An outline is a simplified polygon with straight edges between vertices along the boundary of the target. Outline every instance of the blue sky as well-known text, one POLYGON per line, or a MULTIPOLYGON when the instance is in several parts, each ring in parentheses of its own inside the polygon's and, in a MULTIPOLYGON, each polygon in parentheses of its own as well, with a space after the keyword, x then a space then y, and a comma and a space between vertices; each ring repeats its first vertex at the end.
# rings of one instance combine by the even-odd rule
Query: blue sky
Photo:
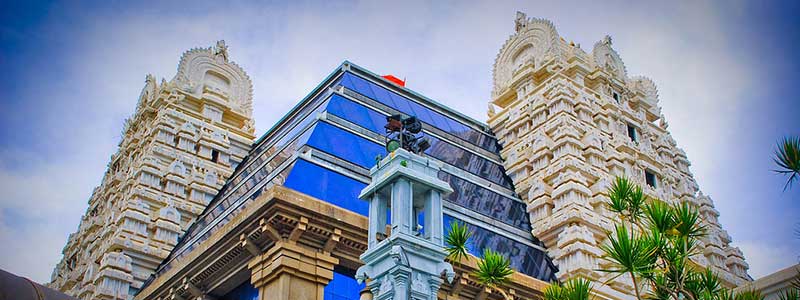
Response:
POLYGON ((589 51, 594 43, 609 33, 630 74, 648 76, 658 84, 661 104, 673 135, 693 163, 691 167, 702 190, 713 198, 721 214, 720 221, 744 252, 755 278, 798 262, 800 239, 793 234, 800 221, 800 185, 782 192, 785 179, 771 172, 774 145, 783 135, 800 135, 800 101, 794 89, 800 79, 800 64, 796 52, 800 39, 797 2, 741 1, 648 3, 612 1, 603 3, 570 1, 559 3, 481 1, 302 2, 283 3, 202 1, 169 4, 138 1, 117 1, 56 3, 29 1, 11 3, 3 1, 0 6, 0 129, 0 268, 46 283, 69 234, 75 231, 93 188, 99 184, 110 155, 116 151, 124 118, 132 114, 146 74, 169 79, 174 75, 181 53, 193 47, 208 47, 218 39, 226 39, 232 58, 248 72, 254 83, 257 135, 262 134, 345 58, 379 73, 391 73, 408 79, 408 87, 482 121, 491 89, 491 67, 500 47, 512 32, 515 11, 552 20, 560 34, 589 51))

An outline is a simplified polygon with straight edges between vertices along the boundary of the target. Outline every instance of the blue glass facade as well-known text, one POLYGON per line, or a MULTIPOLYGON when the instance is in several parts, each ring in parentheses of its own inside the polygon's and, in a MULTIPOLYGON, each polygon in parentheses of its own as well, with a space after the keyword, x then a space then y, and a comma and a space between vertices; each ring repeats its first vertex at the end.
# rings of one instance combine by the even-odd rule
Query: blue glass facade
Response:
POLYGON ((324 300, 356 300, 360 299, 360 291, 366 287, 365 283, 359 284, 351 273, 345 270, 334 270, 333 278, 324 289, 324 300))
MULTIPOLYGON (((425 152, 428 156, 440 161, 446 166, 438 175, 456 190, 445 199, 461 209, 445 209, 447 225, 452 220, 466 222, 474 232, 473 244, 469 251, 479 257, 485 247, 500 251, 511 259, 513 267, 520 272, 547 281, 553 281, 557 270, 543 250, 543 244, 530 234, 531 227, 524 203, 514 196, 512 184, 502 168, 496 140, 484 125, 463 117, 432 101, 395 86, 352 64, 345 63, 256 143, 223 188, 187 232, 159 269, 159 273, 169 269, 175 258, 185 255, 214 231, 225 224, 263 191, 275 185, 282 185, 363 215, 367 215, 368 205, 356 196, 368 183, 368 169, 374 165, 378 155, 385 155, 382 137, 387 115, 398 113, 418 116, 424 123, 424 133, 433 145, 425 152)), ((355 270, 337 270, 334 279, 325 290, 325 299, 357 299, 360 289, 350 275, 355 270)))
POLYGON ((258 300, 258 290, 248 281, 243 283, 229 292, 223 296, 218 299, 222 300, 258 300))

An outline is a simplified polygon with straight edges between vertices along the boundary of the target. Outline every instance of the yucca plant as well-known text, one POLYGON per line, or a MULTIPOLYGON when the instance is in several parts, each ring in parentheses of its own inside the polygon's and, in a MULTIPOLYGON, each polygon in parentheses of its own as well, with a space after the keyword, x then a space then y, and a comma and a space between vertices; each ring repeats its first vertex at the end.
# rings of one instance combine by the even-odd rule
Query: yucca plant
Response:
POLYGON ((447 253, 447 257, 452 263, 460 264, 464 258, 469 259, 468 249, 469 241, 473 234, 466 224, 461 222, 452 221, 445 238, 445 250, 447 253))
POLYGON ((780 168, 774 171, 780 174, 790 175, 784 187, 785 191, 792 183, 800 178, 800 138, 796 137, 785 137, 782 141, 778 143, 775 153, 774 161, 780 168))
POLYGON ((607 206, 610 211, 616 213, 623 219, 627 219, 631 225, 635 225, 642 230, 640 220, 644 213, 645 205, 648 200, 641 187, 635 184, 625 177, 617 177, 612 184, 607 193, 609 198, 607 206))
POLYGON ((779 293, 779 299, 782 300, 800 300, 800 291, 795 287, 791 287, 779 293))
MULTIPOLYGON (((705 227, 701 224, 700 215, 697 209, 686 203, 672 204, 656 199, 648 199, 639 186, 624 178, 617 177, 606 193, 609 197, 607 205, 620 221, 615 226, 615 231, 607 233, 608 242, 601 246, 607 265, 598 271, 616 273, 609 281, 624 275, 629 275, 633 281, 635 296, 640 300, 644 298, 656 300, 763 300, 762 296, 755 292, 748 292, 735 293, 723 287, 717 276, 709 270, 699 272, 692 270, 690 257, 698 253, 698 238, 705 234, 705 227), (642 287, 647 294, 642 296, 642 287)), ((568 290, 565 285, 556 285, 545 296, 547 300, 566 300, 568 290)))
POLYGON ((686 238, 699 238, 705 234, 705 227, 701 225, 698 211, 687 203, 676 204, 673 210, 676 224, 674 228, 676 233, 681 237, 686 238))
POLYGON ((624 274, 629 274, 632 279, 637 299, 641 299, 637 277, 649 275, 653 271, 656 266, 657 257, 655 255, 657 247, 651 243, 651 239, 644 238, 640 235, 633 232, 629 232, 625 226, 617 225, 615 232, 607 234, 609 243, 601 246, 607 260, 611 262, 610 267, 605 269, 599 269, 603 272, 615 273, 618 274, 609 280, 612 280, 624 274))
POLYGON ((510 260, 498 252, 493 251, 489 249, 485 249, 482 259, 477 262, 477 269, 474 274, 478 282, 489 288, 495 288, 499 285, 508 282, 514 271, 510 266, 510 260))
POLYGON ((582 278, 573 278, 566 282, 566 284, 554 283, 547 287, 544 292, 544 300, 589 300, 591 296, 592 288, 590 281, 582 278))
POLYGON ((543 293, 543 300, 563 300, 567 299, 566 296, 566 292, 564 287, 560 282, 555 282, 546 287, 543 293))
POLYGON ((614 181, 611 186, 607 192, 609 198, 609 202, 607 203, 608 209, 612 212, 622 215, 624 215, 628 208, 628 200, 630 196, 633 191, 633 185, 627 178, 623 177, 617 177, 614 181))
POLYGON ((734 294, 734 300, 763 300, 764 296, 759 292, 754 290, 748 290, 737 293, 734 294))

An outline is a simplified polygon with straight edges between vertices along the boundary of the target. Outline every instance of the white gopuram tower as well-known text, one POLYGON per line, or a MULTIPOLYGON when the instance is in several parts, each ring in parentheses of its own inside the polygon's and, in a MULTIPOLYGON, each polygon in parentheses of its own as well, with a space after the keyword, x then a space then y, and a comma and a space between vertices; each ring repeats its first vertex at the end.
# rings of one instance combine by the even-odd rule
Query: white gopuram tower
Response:
POLYGON ((441 166, 427 158, 409 152, 399 148, 370 170, 372 182, 362 190, 360 198, 369 201, 368 250, 359 257, 365 264, 356 272, 356 278, 360 282, 370 279, 367 288, 371 291, 373 300, 436 300, 438 290, 442 283, 441 274, 445 273, 448 281, 452 281, 455 274, 451 265, 444 260, 446 256, 443 246, 443 225, 442 196, 453 192, 448 183, 436 178, 441 166), (391 225, 390 234, 386 234, 387 225, 391 225))
POLYGON ((254 136, 252 113, 252 83, 244 71, 229 59, 225 41, 219 41, 215 47, 193 49, 183 54, 176 76, 170 81, 157 82, 154 76, 148 74, 134 114, 126 121, 118 152, 112 155, 102 182, 89 198, 87 212, 82 218, 77 231, 70 235, 61 260, 53 272, 49 286, 81 299, 132 299, 132 294, 137 291, 175 246, 179 237, 205 208, 250 149, 254 136))
MULTIPOLYGON (((629 76, 609 36, 596 43, 588 54, 578 45, 561 39, 552 23, 546 20, 528 18, 524 13, 517 13, 515 31, 503 45, 496 59, 493 72, 494 82, 488 122, 499 139, 507 172, 514 182, 517 193, 527 202, 534 235, 543 241, 560 270, 559 279, 581 276, 604 282, 609 275, 595 271, 603 261, 598 245, 602 244, 614 221, 604 205, 604 193, 615 176, 626 176, 642 186, 648 196, 672 202, 687 202, 699 209, 708 232, 700 247, 704 252, 692 259, 702 267, 710 267, 718 273, 726 286, 736 286, 751 280, 747 273, 748 267, 740 250, 729 245, 731 238, 716 219, 719 215, 710 198, 702 193, 689 170, 690 162, 667 130, 667 123, 660 111, 656 86, 649 78, 629 76)), ((633 289, 629 279, 621 277, 598 291, 608 297, 623 298, 633 289)))

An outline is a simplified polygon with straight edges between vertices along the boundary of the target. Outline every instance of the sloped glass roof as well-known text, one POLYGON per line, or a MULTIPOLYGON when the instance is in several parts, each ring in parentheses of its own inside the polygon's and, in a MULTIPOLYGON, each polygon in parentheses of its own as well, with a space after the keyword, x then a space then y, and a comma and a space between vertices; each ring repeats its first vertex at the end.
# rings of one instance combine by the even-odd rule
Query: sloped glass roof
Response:
POLYGON ((475 232, 470 252, 479 256, 486 247, 509 256, 515 270, 546 281, 554 281, 557 270, 544 250, 544 245, 530 234, 531 227, 525 204, 513 193, 513 185, 502 167, 497 141, 486 126, 407 89, 399 87, 346 61, 259 140, 222 189, 189 229, 159 268, 157 275, 169 269, 173 260, 186 254, 250 203, 262 192, 275 185, 282 185, 363 215, 367 215, 368 203, 357 198, 358 193, 369 183, 368 169, 374 165, 377 156, 386 154, 383 145, 383 126, 387 115, 398 113, 417 116, 423 121, 424 134, 432 143, 425 155, 444 163, 439 179, 447 181, 455 191, 445 199, 446 225, 452 220, 465 221, 475 232))

